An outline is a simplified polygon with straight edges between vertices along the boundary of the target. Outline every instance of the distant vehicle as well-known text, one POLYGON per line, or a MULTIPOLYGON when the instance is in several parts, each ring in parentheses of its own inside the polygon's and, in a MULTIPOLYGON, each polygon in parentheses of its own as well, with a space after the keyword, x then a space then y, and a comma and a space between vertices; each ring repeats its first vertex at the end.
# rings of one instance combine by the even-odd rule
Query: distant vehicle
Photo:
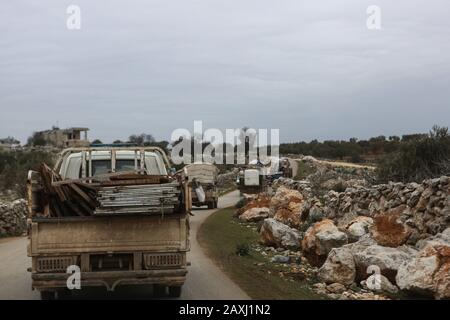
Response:
POLYGON ((239 190, 243 193, 253 194, 267 191, 267 187, 275 180, 281 177, 292 178, 292 169, 290 165, 289 159, 285 158, 271 157, 265 165, 258 160, 254 160, 240 170, 236 183, 239 190))
POLYGON ((266 190, 267 184, 267 176, 263 175, 260 168, 250 166, 241 170, 240 169, 236 182, 238 190, 242 193, 250 194, 254 194, 262 192, 266 190))
POLYGON ((189 249, 189 214, 185 199, 188 193, 187 185, 168 175, 169 161, 164 151, 157 147, 109 148, 76 148, 63 150, 51 176, 30 170, 28 180, 30 221, 28 255, 32 258, 31 274, 32 288, 40 291, 42 299, 51 299, 69 292, 66 282, 70 274, 66 273, 68 267, 77 266, 81 272, 81 287, 102 286, 111 291, 120 285, 153 285, 157 291, 164 292, 168 286, 169 296, 179 297, 187 272, 186 253, 189 249), (84 200, 88 204, 96 203, 95 207, 81 206, 84 200), (72 202, 69 197, 75 197, 81 201, 72 202))
POLYGON ((185 166, 185 167, 179 171, 183 179, 187 182, 190 189, 191 198, 190 199, 191 205, 198 207, 207 205, 209 209, 217 208, 218 202, 218 196, 217 183, 218 169, 215 165, 206 163, 194 163, 185 166))

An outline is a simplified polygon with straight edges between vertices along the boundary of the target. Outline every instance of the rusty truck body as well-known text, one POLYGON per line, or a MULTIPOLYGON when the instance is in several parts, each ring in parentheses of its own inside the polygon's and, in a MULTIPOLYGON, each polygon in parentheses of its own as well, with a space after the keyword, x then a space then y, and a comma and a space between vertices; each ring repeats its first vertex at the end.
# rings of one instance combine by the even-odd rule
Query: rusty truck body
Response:
POLYGON ((39 290, 43 299, 51 299, 68 293, 67 280, 71 273, 67 273, 69 266, 79 267, 82 288, 96 286, 101 286, 113 291, 119 285, 154 285, 159 292, 168 290, 170 296, 179 297, 187 272, 186 253, 189 249, 189 210, 184 200, 189 191, 186 185, 168 175, 170 163, 163 150, 155 147, 145 148, 82 148, 68 149, 62 152, 53 171, 60 181, 51 183, 55 186, 73 182, 82 183, 92 190, 98 207, 94 208, 91 215, 68 215, 63 208, 69 208, 70 203, 60 203, 57 215, 49 216, 51 212, 45 204, 46 198, 53 196, 45 193, 42 178, 36 171, 29 172, 28 183, 29 205, 29 238, 28 255, 32 258, 31 275, 33 289, 39 290), (146 175, 144 180, 119 180, 104 181, 110 175, 120 175, 120 172, 146 175), (164 177, 161 183, 144 184, 139 181, 147 181, 152 177, 164 177))

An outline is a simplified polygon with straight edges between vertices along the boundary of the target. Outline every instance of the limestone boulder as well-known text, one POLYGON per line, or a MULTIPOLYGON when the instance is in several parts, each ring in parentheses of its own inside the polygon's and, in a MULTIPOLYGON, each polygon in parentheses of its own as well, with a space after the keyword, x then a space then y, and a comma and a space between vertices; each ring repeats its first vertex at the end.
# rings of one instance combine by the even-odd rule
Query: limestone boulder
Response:
POLYGON ((354 282, 356 274, 356 268, 352 253, 349 248, 342 247, 340 248, 335 248, 331 250, 325 262, 319 270, 318 275, 319 280, 323 282, 328 284, 335 283, 339 283, 346 286, 350 286, 354 282))
POLYGON ((378 272, 386 277, 391 281, 394 282, 400 265, 411 260, 416 255, 417 251, 409 247, 404 246, 397 248, 385 247, 375 244, 361 249, 363 250, 355 250, 355 246, 352 251, 355 262, 357 275, 357 280, 364 280, 374 272, 378 272))
POLYGON ((363 236, 369 233, 370 228, 373 224, 373 219, 369 217, 361 216, 359 216, 354 219, 348 223, 345 229, 350 241, 357 241, 363 236))
POLYGON ((262 208, 255 207, 250 209, 249 209, 240 215, 239 214, 239 219, 246 222, 255 222, 263 220, 269 217, 269 208, 266 207, 262 208))
POLYGON ((302 241, 302 248, 305 255, 312 265, 322 265, 331 249, 339 247, 347 243, 348 239, 346 234, 338 229, 334 224, 332 220, 326 219, 312 225, 306 232, 302 241))
POLYGON ((297 250, 300 248, 302 235, 299 231, 288 226, 272 218, 269 218, 264 220, 260 230, 260 242, 267 246, 280 247, 289 249, 293 250, 297 250))
POLYGON ((399 289, 386 278, 385 276, 381 275, 371 275, 368 279, 361 281, 361 287, 367 290, 370 290, 379 293, 385 293, 394 294, 398 293, 399 289))
POLYGON ((250 198, 246 199, 246 202, 244 206, 236 211, 236 216, 239 216, 251 209, 254 208, 269 208, 271 199, 267 194, 261 193, 262 194, 257 194, 257 195, 250 198))
POLYGON ((428 296, 433 296, 437 299, 450 299, 450 245, 442 243, 430 242, 413 259, 402 264, 399 268, 396 278, 396 282, 400 289, 412 293, 428 296))
POLYGON ((287 188, 287 187, 282 186, 277 189, 275 194, 272 198, 270 204, 270 212, 272 217, 277 220, 292 227, 299 227, 302 223, 302 214, 307 211, 307 202, 304 200, 302 195, 299 191, 287 188))

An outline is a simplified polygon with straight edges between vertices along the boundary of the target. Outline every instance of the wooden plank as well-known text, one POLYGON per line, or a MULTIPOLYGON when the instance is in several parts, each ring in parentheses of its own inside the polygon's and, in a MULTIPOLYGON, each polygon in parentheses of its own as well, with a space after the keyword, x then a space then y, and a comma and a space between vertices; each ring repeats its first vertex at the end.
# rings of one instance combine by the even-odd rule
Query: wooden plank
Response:
POLYGON ((69 184, 68 186, 86 202, 90 207, 94 208, 96 207, 96 203, 95 200, 90 197, 75 184, 69 184))
POLYGON ((68 201, 67 204, 69 205, 73 212, 74 212, 79 216, 85 216, 85 215, 76 204, 77 203, 71 202, 73 201, 68 201))
POLYGON ((58 199, 60 202, 64 202, 68 200, 67 199, 65 193, 63 191, 61 186, 54 186, 53 188, 56 194, 58 199))

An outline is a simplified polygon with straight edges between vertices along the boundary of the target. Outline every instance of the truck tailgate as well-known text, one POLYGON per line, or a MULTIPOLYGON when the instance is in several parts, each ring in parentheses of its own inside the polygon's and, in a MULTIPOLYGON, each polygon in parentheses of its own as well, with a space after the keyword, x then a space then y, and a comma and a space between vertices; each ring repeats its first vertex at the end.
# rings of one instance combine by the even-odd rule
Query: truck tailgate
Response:
POLYGON ((165 216, 125 216, 103 217, 86 217, 39 219, 33 219, 32 226, 30 252, 31 256, 43 254, 67 253, 112 252, 147 251, 179 251, 188 250, 189 245, 187 235, 188 229, 186 215, 173 214, 165 216))

